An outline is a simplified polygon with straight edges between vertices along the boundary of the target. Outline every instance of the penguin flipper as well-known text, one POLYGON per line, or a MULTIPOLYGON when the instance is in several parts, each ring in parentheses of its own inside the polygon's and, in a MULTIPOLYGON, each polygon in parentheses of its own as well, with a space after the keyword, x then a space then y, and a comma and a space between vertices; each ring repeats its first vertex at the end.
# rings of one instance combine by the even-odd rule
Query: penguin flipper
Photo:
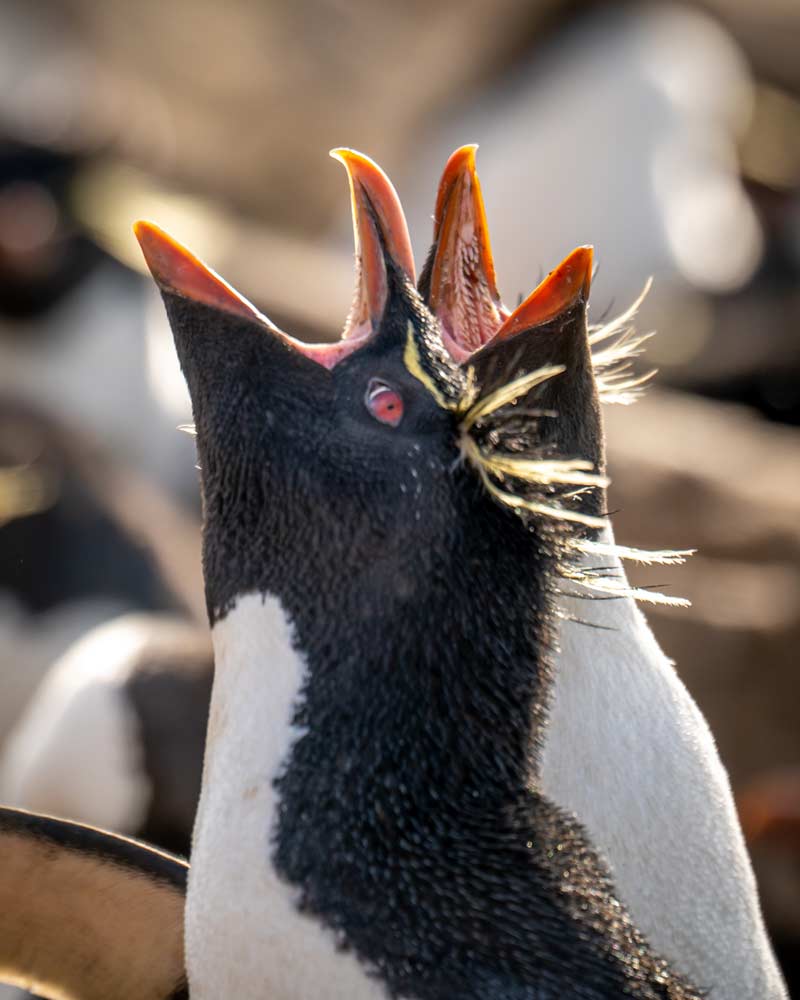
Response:
POLYGON ((183 940, 184 908, 188 863, 137 841, 83 825, 10 808, 0 807, 0 979, 57 1000, 175 1000, 187 997, 183 940))

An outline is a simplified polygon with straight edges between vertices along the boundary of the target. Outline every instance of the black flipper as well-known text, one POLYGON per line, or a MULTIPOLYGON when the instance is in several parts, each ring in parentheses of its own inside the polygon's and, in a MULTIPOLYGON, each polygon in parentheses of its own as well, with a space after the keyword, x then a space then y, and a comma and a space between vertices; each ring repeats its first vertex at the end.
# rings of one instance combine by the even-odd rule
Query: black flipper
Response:
POLYGON ((187 997, 183 941, 183 920, 188 863, 139 842, 87 826, 9 808, 0 808, 0 979, 57 1000, 174 1000, 187 997))

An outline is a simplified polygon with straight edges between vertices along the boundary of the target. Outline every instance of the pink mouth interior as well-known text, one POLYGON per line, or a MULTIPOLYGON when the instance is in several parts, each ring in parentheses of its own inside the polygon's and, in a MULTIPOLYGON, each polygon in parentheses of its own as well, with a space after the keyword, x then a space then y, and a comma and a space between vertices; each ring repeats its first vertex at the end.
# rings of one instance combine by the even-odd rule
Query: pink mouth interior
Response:
POLYGON ((454 360, 460 364, 493 339, 509 314, 508 310, 493 297, 482 263, 482 252, 471 211, 470 199, 461 199, 458 208, 458 217, 455 221, 456 231, 453 237, 452 252, 444 257, 441 266, 441 300, 437 308, 437 315, 442 327, 444 343, 454 360))

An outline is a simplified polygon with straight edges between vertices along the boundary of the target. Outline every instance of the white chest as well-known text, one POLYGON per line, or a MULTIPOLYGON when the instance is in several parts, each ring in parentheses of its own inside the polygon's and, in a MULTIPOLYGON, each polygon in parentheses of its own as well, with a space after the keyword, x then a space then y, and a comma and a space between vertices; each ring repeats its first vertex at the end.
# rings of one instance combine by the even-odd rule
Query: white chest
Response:
POLYGON ((278 877, 271 863, 271 837, 279 803, 273 782, 299 733, 290 724, 304 679, 305 665, 292 644, 292 628, 278 600, 247 594, 214 630, 215 672, 201 799, 195 826, 186 920, 187 962, 192 1000, 220 1000, 225 997, 247 1000, 375 1000, 386 995, 354 956, 337 951, 333 936, 321 925, 296 911, 293 889, 278 877))

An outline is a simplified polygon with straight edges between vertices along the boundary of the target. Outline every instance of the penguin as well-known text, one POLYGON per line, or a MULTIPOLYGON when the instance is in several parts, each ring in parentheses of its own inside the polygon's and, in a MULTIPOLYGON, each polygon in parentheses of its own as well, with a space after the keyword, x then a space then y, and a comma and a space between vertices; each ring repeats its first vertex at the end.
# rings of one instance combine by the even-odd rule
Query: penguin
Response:
MULTIPOLYGON (((564 455, 544 424, 526 419, 545 384, 551 405, 560 406, 559 377, 570 394, 569 367, 577 337, 548 337, 534 326, 516 331, 466 370, 448 352, 441 328, 416 291, 410 243, 397 195, 380 168, 358 153, 339 149, 350 182, 356 240, 356 296, 342 337, 336 344, 305 345, 278 329, 230 286, 152 223, 137 223, 136 234, 163 297, 193 405, 204 508, 203 564, 215 667, 201 797, 195 828, 186 902, 186 962, 193 1000, 224 996, 375 998, 647 997, 698 998, 701 992, 654 954, 615 895, 607 869, 578 821, 541 791, 540 762, 551 690, 558 582, 571 563, 585 527, 602 525, 602 518, 585 512, 580 494, 603 484, 590 459, 564 455), (546 363, 530 368, 544 339, 546 363)), ((559 273, 541 295, 565 302, 563 328, 582 324, 589 272, 564 296, 559 273)))
POLYGON ((192 611, 204 617, 200 565, 199 522, 75 430, 62 427, 34 407, 7 399, 0 402, 0 623, 6 644, 0 658, 4 694, 0 702, 0 802, 94 824, 148 840, 176 853, 187 854, 199 787, 213 663, 207 629, 190 619, 192 611))
MULTIPOLYGON (((564 280, 564 272, 569 272, 570 268, 573 268, 576 263, 580 265, 582 261, 583 270, 587 271, 587 259, 589 264, 588 271, 590 272, 591 257, 587 255, 587 251, 585 249, 570 257, 571 263, 566 269, 563 267, 557 270, 561 277, 559 281, 549 280, 550 293, 554 292, 562 295, 562 299, 564 293, 569 291, 569 282, 564 280)), ((587 435, 583 433, 583 439, 581 442, 580 420, 574 429, 578 436, 578 443, 569 444, 569 436, 561 435, 565 442, 567 449, 567 453, 581 453, 586 454, 591 453, 591 447, 587 448, 586 445, 587 441, 591 444, 591 440, 602 444, 602 430, 598 429, 592 434, 587 435)), ((558 706, 558 695, 559 687, 564 669, 564 664, 565 656, 563 654, 558 657, 558 668, 555 681, 556 687, 556 706, 558 706)), ((596 407, 593 402, 596 396, 595 392, 590 392, 587 397, 584 392, 584 405, 586 405, 586 399, 588 399, 588 407, 590 414, 596 412, 596 407)), ((548 736, 545 745, 545 764, 547 760, 547 752, 554 742, 552 738, 553 726, 551 718, 551 723, 547 731, 548 736)), ((538 296, 533 296, 533 303, 536 309, 540 309, 543 303, 548 299, 540 292, 538 296)), ((594 505, 596 506, 598 497, 601 491, 598 487, 583 495, 589 499, 594 498, 594 505)), ((596 638, 592 634, 589 641, 584 642, 582 646, 579 643, 579 653, 582 648, 590 649, 596 638)), ((532 322, 535 324, 537 320, 543 318, 540 312, 539 316, 529 314, 527 322, 532 322)), ((582 376, 575 384, 584 387, 587 385, 585 377, 582 376)), ((567 755, 566 765, 569 770, 570 763, 572 766, 572 770, 575 771, 574 762, 574 756, 571 761, 567 755)), ((584 629, 579 629, 576 627, 574 631, 582 636, 587 634, 588 630, 584 629)), ((604 602, 596 606, 603 610, 610 606, 609 602, 604 602)), ((581 419, 585 427, 588 427, 590 423, 585 416, 581 419)), ((474 185, 477 189, 479 199, 480 197, 480 190, 477 184, 477 175, 474 176, 475 183, 474 185)), ((581 393, 575 393, 574 399, 580 402, 581 397, 581 393)), ((633 843, 628 844, 629 849, 635 850, 637 844, 633 843)), ((559 421, 558 426, 563 429, 566 421, 559 421)), ((569 370, 574 374, 576 367, 573 363, 569 370)), ((638 642, 641 647, 641 641, 634 637, 634 645, 638 642)), ((545 780, 547 776, 547 770, 545 766, 544 773, 545 780)), ((437 221, 440 216, 439 210, 437 207, 437 221)), ((582 609, 583 616, 586 617, 586 610, 582 609)), ((639 856, 644 852, 638 851, 639 856)), ((488 233, 486 237, 488 247, 488 233)), ((447 336, 444 332, 443 339, 447 336)), ((579 746, 579 741, 574 745, 579 746)), ((591 792, 591 787, 586 791, 591 792)), ((493 268, 491 274, 493 280, 493 268)), ((554 798, 558 797, 554 792, 554 798)), ((489 261, 491 264, 491 259, 489 255, 489 261)), ((550 309, 552 313, 552 302, 550 309)), ((540 326, 540 332, 542 332, 542 327, 540 326)), ((562 636, 562 647, 564 645, 562 636)), ((615 605, 621 602, 614 602, 615 605)), ((633 917, 637 917, 636 912, 633 917)), ((546 390, 547 385, 543 386, 546 390)), ((586 289, 588 292, 588 283, 586 289)), ((626 636, 626 642, 629 644, 626 636)), ((598 631, 593 629, 592 632, 598 631)), ((485 226, 485 218, 484 220, 484 228, 485 226)), ((433 259, 429 257, 429 261, 433 259)), ((624 630, 620 631, 624 634, 624 630)), ((486 272, 484 267, 484 274, 486 272)), ((571 625, 575 623, 568 623, 571 625)), ((642 894, 644 895, 646 899, 646 894, 642 894)), ((580 267, 577 269, 580 271, 580 267)), ((745 995, 743 992, 741 995, 745 995)))
MULTIPOLYGON (((657 643, 636 601, 667 600, 662 596, 629 587, 622 558, 648 562, 679 562, 686 553, 645 553, 616 546, 609 521, 589 531, 581 543, 583 578, 565 586, 559 600, 560 636, 551 707, 541 755, 541 788, 559 805, 577 814, 610 864, 617 888, 637 925, 660 953, 712 989, 716 1000, 746 1000, 755 996, 777 1000, 788 995, 764 926, 755 881, 726 772, 705 719, 657 643)), ((541 286, 512 315, 499 296, 476 160, 476 146, 464 146, 451 155, 440 181, 435 216, 433 245, 420 278, 420 293, 440 322, 451 354, 465 364, 523 326, 542 322, 563 308, 562 300, 546 301, 541 286)), ((589 364, 571 363, 571 370, 584 378, 570 405, 551 417, 541 414, 531 419, 553 423, 563 453, 586 456, 605 475, 604 435, 599 401, 630 403, 645 380, 634 375, 629 362, 641 348, 642 338, 627 330, 633 310, 613 322, 588 333, 594 352, 589 364)), ((587 249, 571 254, 555 273, 564 275, 555 287, 567 293, 591 268, 587 249)), ((585 510, 595 514, 607 508, 604 487, 584 493, 585 510)), ((539 411, 554 408, 542 398, 539 411)))
POLYGON ((187 863, 147 845, 86 826, 0 806, 0 980, 50 997, 98 1000, 188 1000, 184 968, 183 917, 187 863))
POLYGON ((0 800, 6 804, 70 818, 143 839, 176 854, 188 856, 200 784, 213 670, 213 655, 206 630, 176 615, 126 614, 89 631, 53 665, 5 742, 0 760, 0 800))

